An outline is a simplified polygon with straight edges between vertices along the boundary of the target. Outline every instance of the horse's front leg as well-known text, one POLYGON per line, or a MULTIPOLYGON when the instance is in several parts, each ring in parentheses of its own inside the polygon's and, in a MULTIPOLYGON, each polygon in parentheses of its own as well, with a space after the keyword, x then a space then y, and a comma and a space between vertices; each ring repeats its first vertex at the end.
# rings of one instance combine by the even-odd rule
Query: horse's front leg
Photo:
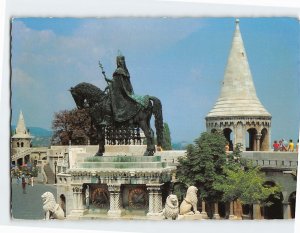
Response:
POLYGON ((144 122, 140 122, 140 126, 141 128, 144 132, 147 142, 147 150, 145 151, 144 156, 153 156, 155 152, 154 135, 154 133, 152 129, 148 126, 146 122, 142 121, 144 122))
POLYGON ((105 151, 105 127, 99 126, 101 127, 97 127, 97 133, 98 137, 99 145, 98 151, 95 156, 103 156, 103 154, 105 151))

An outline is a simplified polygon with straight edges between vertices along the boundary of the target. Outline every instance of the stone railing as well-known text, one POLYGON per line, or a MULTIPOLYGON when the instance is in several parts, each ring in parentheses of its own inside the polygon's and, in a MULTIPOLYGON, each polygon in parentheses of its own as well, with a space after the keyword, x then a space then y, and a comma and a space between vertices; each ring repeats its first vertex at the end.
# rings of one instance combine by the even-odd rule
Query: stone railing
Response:
POLYGON ((298 154, 295 152, 271 152, 273 151, 267 152, 259 152, 251 151, 247 152, 243 152, 241 157, 252 161, 254 165, 257 165, 263 168, 278 169, 297 169, 298 163, 298 154))
POLYGON ((12 161, 18 160, 19 158, 23 158, 25 156, 29 154, 31 154, 31 148, 26 148, 28 149, 15 149, 15 152, 17 152, 13 154, 11 158, 12 161))
MULTIPOLYGON (((257 151, 244 151, 246 152, 242 152, 242 158, 247 159, 254 162, 252 164, 257 165, 263 168, 278 169, 291 169, 289 170, 297 169, 298 163, 298 156, 296 152, 281 152, 263 151, 265 152, 257 151)), ((157 152, 157 155, 160 155, 162 157, 162 161, 166 162, 170 166, 174 166, 178 165, 178 158, 182 156, 186 155, 186 151, 165 151, 161 152, 157 152)))

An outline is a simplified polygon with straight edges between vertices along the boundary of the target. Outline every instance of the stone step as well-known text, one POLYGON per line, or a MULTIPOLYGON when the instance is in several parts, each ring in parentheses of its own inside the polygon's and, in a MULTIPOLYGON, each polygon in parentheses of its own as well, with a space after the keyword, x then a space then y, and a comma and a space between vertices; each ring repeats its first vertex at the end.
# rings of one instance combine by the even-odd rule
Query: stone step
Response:
POLYGON ((88 157, 84 159, 84 162, 129 162, 133 163, 146 162, 161 162, 161 156, 124 156, 120 155, 122 156, 96 156, 88 157))
POLYGON ((48 164, 44 166, 44 171, 47 177, 47 183, 50 184, 54 184, 55 182, 55 175, 48 164))
POLYGON ((167 164, 166 162, 80 162, 82 163, 78 163, 77 166, 79 168, 112 168, 121 169, 140 168, 165 168, 167 164))

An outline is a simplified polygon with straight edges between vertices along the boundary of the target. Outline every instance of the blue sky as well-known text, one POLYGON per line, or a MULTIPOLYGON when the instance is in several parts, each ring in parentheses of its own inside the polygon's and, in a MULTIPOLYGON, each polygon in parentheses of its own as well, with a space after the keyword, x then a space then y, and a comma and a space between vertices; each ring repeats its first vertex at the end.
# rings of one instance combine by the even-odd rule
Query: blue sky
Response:
MULTIPOLYGON (((105 83, 98 66, 99 58, 108 76, 111 76, 115 68, 115 58, 119 49, 125 56, 135 94, 146 94, 153 95, 161 99, 163 106, 164 121, 168 123, 173 141, 186 141, 191 142, 205 130, 205 117, 218 98, 235 27, 234 18, 94 18, 15 18, 12 22, 12 78, 11 82, 12 94, 12 124, 16 124, 20 109, 23 112, 27 126, 35 126, 51 129, 54 112, 76 107, 68 89, 80 82, 90 82, 104 89, 105 83)), ((297 19, 287 18, 240 18, 240 27, 257 94, 263 105, 272 115, 272 140, 282 138, 297 140, 298 135, 299 121, 299 77, 298 73, 299 39, 299 25, 297 19)))

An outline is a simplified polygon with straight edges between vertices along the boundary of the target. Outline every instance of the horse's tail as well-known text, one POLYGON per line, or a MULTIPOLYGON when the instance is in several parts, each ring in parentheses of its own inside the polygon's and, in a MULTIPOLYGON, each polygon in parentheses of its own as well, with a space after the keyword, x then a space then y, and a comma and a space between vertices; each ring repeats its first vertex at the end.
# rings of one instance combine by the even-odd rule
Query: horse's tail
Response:
POLYGON ((163 142, 163 131, 164 127, 163 123, 162 106, 161 101, 157 98, 153 96, 150 96, 150 100, 154 101, 153 102, 153 112, 155 119, 155 125, 157 137, 157 144, 158 146, 162 146, 163 142))

